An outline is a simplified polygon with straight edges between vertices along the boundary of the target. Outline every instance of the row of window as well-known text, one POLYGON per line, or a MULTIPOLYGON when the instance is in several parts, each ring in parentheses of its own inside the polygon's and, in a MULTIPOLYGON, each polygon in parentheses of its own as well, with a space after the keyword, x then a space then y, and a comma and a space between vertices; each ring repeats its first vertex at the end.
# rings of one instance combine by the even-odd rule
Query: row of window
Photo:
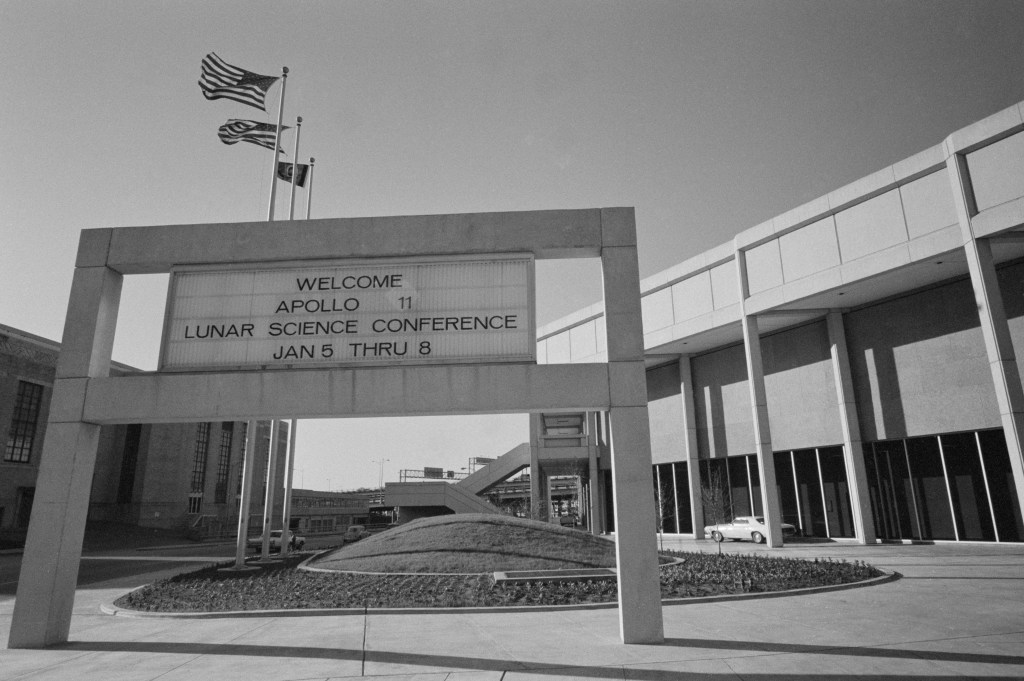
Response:
MULTIPOLYGON (((1024 541, 1024 526, 1003 431, 999 429, 918 437, 864 444, 863 454, 875 534, 879 539, 1005 541, 1024 541)), ((802 536, 854 538, 853 511, 843 450, 840 446, 774 452, 775 476, 783 521, 795 525, 802 536)), ((701 501, 706 524, 735 516, 763 514, 758 460, 753 454, 699 461, 701 501)), ((655 497, 663 532, 693 532, 687 462, 655 465, 655 497)))

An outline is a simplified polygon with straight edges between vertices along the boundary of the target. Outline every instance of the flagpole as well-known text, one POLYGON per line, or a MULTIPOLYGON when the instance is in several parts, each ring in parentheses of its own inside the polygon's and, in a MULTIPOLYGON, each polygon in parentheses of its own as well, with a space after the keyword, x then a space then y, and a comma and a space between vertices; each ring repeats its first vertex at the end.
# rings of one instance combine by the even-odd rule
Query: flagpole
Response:
POLYGON ((274 214, 276 187, 277 168, 279 160, 280 148, 279 144, 282 124, 286 81, 287 79, 288 69, 285 65, 282 69, 281 91, 279 101, 279 112, 275 136, 274 151, 274 156, 272 166, 270 195, 268 213, 268 221, 274 221, 274 214))
POLYGON ((307 197, 305 219, 310 219, 310 210, 312 190, 313 174, 315 159, 316 158, 310 157, 309 162, 308 180, 307 189, 307 197))
POLYGON ((294 220, 294 206, 295 192, 298 178, 297 169, 298 164, 297 160, 299 149, 299 144, 301 129, 302 117, 298 115, 296 126, 296 136, 293 157, 291 177, 291 185, 289 201, 289 207, 288 220, 294 220))

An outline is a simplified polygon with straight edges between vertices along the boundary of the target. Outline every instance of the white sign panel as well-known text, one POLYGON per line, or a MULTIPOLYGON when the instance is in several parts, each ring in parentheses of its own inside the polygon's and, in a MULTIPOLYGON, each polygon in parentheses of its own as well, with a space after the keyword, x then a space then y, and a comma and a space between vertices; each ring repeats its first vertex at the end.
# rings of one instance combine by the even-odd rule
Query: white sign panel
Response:
POLYGON ((259 269, 182 269, 172 274, 161 355, 160 370, 179 370, 369 364, 535 361, 536 344, 533 317, 533 258, 524 256, 436 261, 386 259, 357 263, 331 263, 259 269))

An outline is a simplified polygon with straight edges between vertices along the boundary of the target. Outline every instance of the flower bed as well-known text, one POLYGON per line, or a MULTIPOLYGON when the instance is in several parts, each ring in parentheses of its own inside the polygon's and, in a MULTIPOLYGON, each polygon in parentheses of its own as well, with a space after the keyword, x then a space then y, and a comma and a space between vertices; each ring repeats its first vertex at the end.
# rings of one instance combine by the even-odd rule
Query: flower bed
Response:
MULTIPOLYGON (((480 607, 562 605, 615 602, 618 590, 614 581, 546 582, 523 584, 495 584, 490 573, 469 575, 378 575, 314 572, 295 569, 304 556, 299 555, 255 573, 221 572, 214 566, 166 579, 127 594, 115 602, 115 606, 133 610, 167 612, 209 612, 283 609, 437 607, 480 607)), ((812 561, 773 557, 667 552, 686 561, 661 568, 662 598, 673 598, 766 592, 853 583, 883 575, 878 569, 861 562, 812 561)))

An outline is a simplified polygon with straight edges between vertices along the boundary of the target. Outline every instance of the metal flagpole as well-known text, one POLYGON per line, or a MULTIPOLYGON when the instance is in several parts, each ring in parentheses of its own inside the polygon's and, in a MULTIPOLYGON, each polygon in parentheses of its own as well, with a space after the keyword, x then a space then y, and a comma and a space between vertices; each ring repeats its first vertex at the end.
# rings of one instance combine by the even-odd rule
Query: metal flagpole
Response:
POLYGON ((290 423, 289 448, 287 452, 285 469, 286 473, 284 501, 283 499, 282 538, 280 554, 282 557, 287 555, 291 546, 290 538, 292 534, 290 530, 291 510, 293 483, 297 426, 297 419, 292 419, 290 423))
POLYGON ((294 203, 297 180, 297 170, 298 162, 297 162, 299 147, 299 140, 301 131, 302 117, 298 115, 296 126, 296 135, 292 166, 291 179, 291 185, 289 201, 289 207, 288 220, 294 220, 294 203))
POLYGON ((276 189, 277 166, 278 166, 280 150, 280 137, 283 118, 284 98, 288 69, 286 66, 282 68, 282 84, 279 101, 279 112, 275 136, 274 153, 271 176, 271 184, 268 214, 268 221, 274 221, 274 213, 276 189))
POLYGON ((312 190, 313 174, 315 159, 316 158, 310 157, 309 162, 309 166, 306 190, 307 188, 307 198, 305 219, 310 219, 310 211, 312 190))
MULTIPOLYGON (((297 425, 297 419, 292 419, 290 423, 289 436, 289 448, 286 455, 282 524, 282 534, 280 554, 283 558, 288 554, 290 547, 290 526, 294 460, 297 425)), ((298 178, 297 169, 302 117, 298 115, 296 125, 296 132, 292 166, 288 220, 294 220, 294 206, 295 192, 298 178)))
POLYGON ((246 569, 245 556, 249 522, 249 515, 251 503, 251 491, 255 460, 257 429, 257 421, 248 421, 246 425, 246 438, 243 467, 243 474, 237 536, 235 565, 230 569, 239 570, 246 569))

